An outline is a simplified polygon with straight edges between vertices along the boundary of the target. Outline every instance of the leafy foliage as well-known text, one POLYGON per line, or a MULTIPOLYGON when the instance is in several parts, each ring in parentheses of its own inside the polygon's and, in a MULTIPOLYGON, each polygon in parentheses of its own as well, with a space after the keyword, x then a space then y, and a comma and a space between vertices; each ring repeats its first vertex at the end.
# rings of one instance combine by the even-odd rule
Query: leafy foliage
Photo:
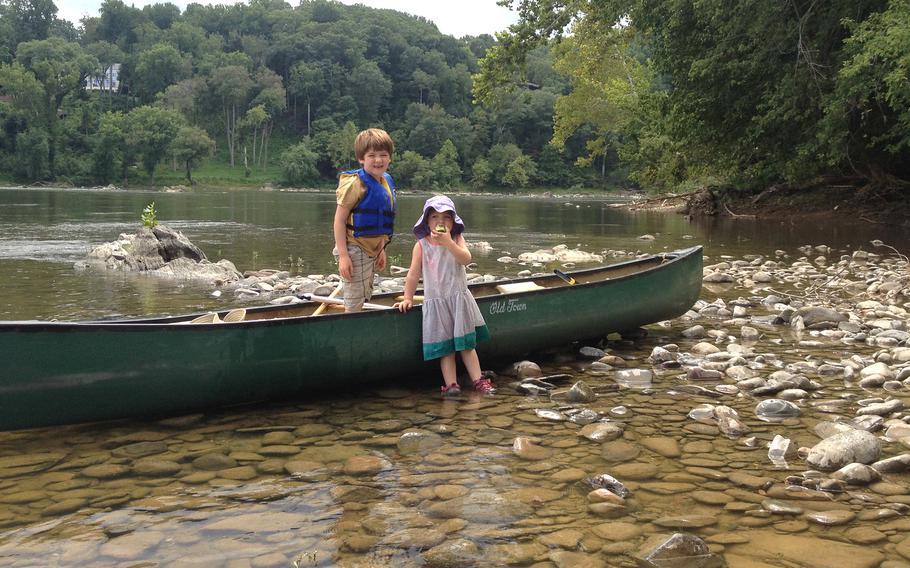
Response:
POLYGON ((158 224, 157 213, 156 207, 154 202, 151 202, 142 210, 141 217, 142 226, 151 229, 155 228, 158 224))
POLYGON ((868 183, 902 185, 910 174, 910 90, 907 86, 910 46, 910 5, 904 0, 758 2, 622 0, 507 0, 503 3, 517 8, 522 20, 486 52, 475 80, 475 96, 489 105, 504 104, 527 81, 529 56, 542 45, 556 46, 556 69, 570 77, 573 88, 556 102, 554 143, 560 145, 585 128, 591 129, 584 164, 601 153, 605 166, 611 145, 624 165, 630 168, 630 179, 659 190, 708 179, 734 186, 759 189, 775 183, 798 184, 820 176, 862 176, 868 183))

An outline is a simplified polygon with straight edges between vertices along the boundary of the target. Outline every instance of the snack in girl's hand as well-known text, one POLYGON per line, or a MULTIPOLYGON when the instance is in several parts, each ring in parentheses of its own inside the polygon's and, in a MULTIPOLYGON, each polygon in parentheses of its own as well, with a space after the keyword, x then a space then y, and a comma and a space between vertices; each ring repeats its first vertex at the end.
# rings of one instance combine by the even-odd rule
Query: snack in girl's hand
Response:
POLYGON ((441 224, 437 224, 434 230, 438 233, 445 233, 446 229, 445 225, 441 224))

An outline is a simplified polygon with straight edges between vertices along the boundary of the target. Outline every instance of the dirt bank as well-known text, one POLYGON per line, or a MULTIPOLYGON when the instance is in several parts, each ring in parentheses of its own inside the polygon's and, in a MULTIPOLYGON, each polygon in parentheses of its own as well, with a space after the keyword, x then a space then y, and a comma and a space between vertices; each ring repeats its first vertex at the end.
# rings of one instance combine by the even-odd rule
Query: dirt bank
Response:
POLYGON ((690 193, 659 195, 631 201, 626 207, 631 210, 667 210, 693 216, 713 216, 770 218, 793 217, 843 219, 858 219, 872 223, 910 227, 910 192, 898 189, 882 190, 850 183, 823 183, 819 182, 798 187, 774 186, 758 193, 748 193, 719 188, 704 188, 690 193))

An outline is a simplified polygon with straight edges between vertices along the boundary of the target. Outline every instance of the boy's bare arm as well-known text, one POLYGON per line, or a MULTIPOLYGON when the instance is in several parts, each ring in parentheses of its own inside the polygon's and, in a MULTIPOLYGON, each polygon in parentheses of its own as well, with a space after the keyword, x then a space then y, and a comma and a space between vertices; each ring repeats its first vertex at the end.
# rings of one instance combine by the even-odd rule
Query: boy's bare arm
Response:
POLYGON ((338 251, 339 261, 339 272, 343 278, 350 280, 353 276, 351 259, 347 250, 347 221, 351 210, 338 204, 333 221, 333 232, 336 250, 338 251))

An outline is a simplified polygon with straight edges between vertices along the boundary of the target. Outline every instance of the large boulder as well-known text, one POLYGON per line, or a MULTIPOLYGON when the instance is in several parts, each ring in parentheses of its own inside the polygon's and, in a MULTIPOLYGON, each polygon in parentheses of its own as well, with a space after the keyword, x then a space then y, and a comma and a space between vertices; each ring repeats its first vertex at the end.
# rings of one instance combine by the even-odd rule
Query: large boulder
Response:
POLYGON ((213 263, 207 260, 204 252, 179 231, 160 225, 153 228, 142 227, 133 234, 121 234, 117 240, 97 246, 90 251, 85 262, 77 263, 76 268, 92 268, 133 272, 143 272, 171 278, 205 280, 222 284, 238 281, 242 276, 230 261, 224 260, 213 263))
POLYGON ((839 469, 852 463, 871 464, 879 459, 881 452, 881 445, 876 435, 860 430, 850 430, 833 435, 816 444, 809 452, 806 460, 811 467, 824 471, 831 471, 839 469))

